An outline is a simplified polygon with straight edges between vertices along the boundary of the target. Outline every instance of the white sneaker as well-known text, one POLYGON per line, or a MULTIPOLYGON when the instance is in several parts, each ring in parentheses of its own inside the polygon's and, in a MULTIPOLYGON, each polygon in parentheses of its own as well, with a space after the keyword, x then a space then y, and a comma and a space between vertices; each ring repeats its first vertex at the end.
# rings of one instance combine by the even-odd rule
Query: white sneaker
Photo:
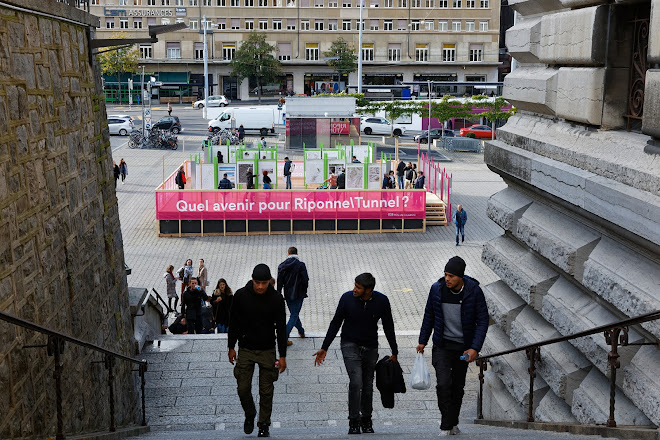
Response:
POLYGON ((454 426, 451 430, 451 435, 458 435, 462 433, 458 427, 458 426, 454 426))
POLYGON ((448 436, 452 435, 452 431, 450 430, 441 430, 439 434, 439 436, 443 437, 444 436, 448 436))

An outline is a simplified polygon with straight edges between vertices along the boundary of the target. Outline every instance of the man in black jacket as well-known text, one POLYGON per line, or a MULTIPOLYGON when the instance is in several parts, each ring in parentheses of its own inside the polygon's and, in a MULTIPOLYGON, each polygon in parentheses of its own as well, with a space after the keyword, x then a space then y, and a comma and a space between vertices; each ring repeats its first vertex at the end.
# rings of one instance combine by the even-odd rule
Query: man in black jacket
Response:
POLYGON ((260 404, 258 422, 258 437, 269 437, 269 430, 274 390, 274 383, 286 368, 286 334, 284 301, 281 295, 277 293, 270 283, 272 277, 269 267, 263 263, 254 267, 251 281, 235 293, 231 310, 228 337, 228 356, 231 363, 235 362, 234 375, 237 381, 238 395, 245 413, 244 432, 249 435, 254 429, 254 421, 256 410, 251 390, 255 363, 259 365, 259 386, 260 404), (275 343, 276 339, 275 332, 277 330, 277 345, 279 353, 279 361, 276 357, 275 343), (235 349, 236 341, 239 346, 238 357, 235 349))
POLYGON ((403 159, 400 159, 400 161, 398 165, 396 170, 398 189, 404 189, 404 175, 406 167, 405 163, 404 163, 403 159))
POLYGON ((291 177, 292 171, 291 169, 292 165, 292 161, 287 157, 285 157, 285 162, 284 166, 283 173, 286 179, 286 189, 290 189, 292 188, 291 177))
POLYGON ((181 312, 184 317, 181 323, 187 326, 187 334, 201 334, 203 330, 202 315, 202 302, 209 299, 205 291, 199 284, 199 280, 195 277, 190 279, 190 285, 187 287, 182 296, 182 301, 181 312))
POLYGON ((337 178, 337 188, 340 189, 345 189, 345 183, 346 177, 345 172, 345 168, 342 168, 340 173, 337 178))
POLYGON ((373 409, 373 387, 374 373, 378 355, 378 321, 382 319, 383 328, 392 352, 391 360, 396 362, 398 351, 394 328, 394 324, 389 301, 385 295, 374 290, 376 280, 369 272, 356 276, 353 290, 345 293, 341 296, 338 306, 320 350, 315 353, 315 366, 324 362, 328 349, 341 327, 341 349, 346 369, 349 376, 349 434, 360 434, 360 429, 365 433, 373 433, 372 415, 373 409))
POLYGON ((222 178, 219 182, 218 189, 232 189, 232 184, 230 180, 228 178, 228 174, 226 173, 223 174, 223 180, 222 178))
POLYGON ((303 302, 307 296, 307 292, 309 279, 305 263, 299 260, 296 247, 290 247, 288 250, 287 259, 278 266, 277 287, 278 294, 284 292, 284 298, 290 313, 289 320, 286 327, 287 345, 292 345, 292 341, 289 340, 289 336, 293 328, 296 328, 300 337, 304 339, 305 335, 303 326, 299 317, 303 302))

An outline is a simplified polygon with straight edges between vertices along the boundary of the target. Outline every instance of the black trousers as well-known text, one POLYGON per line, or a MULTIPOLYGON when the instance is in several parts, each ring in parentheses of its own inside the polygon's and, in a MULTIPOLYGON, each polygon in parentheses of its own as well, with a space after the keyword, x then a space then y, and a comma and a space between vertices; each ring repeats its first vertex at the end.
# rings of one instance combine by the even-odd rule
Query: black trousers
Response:
POLYGON ((462 344, 454 343, 450 341, 445 343, 444 347, 434 345, 432 351, 432 364, 436 372, 437 386, 436 388, 439 408, 442 417, 440 429, 444 430, 450 430, 459 423, 459 416, 464 394, 464 389, 468 364, 466 361, 460 360, 460 357, 463 353, 462 344))
POLYGON ((186 318, 186 322, 187 330, 188 334, 201 334, 203 329, 201 317, 197 318, 186 318))

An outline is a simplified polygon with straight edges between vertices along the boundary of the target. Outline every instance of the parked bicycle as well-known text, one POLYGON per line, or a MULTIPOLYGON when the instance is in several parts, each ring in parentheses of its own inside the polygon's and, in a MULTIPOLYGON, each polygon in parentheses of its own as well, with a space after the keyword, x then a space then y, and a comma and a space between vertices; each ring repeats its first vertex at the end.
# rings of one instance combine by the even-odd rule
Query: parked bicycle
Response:
POLYGON ((213 133, 208 136, 208 139, 212 141, 212 145, 226 145, 229 140, 230 145, 237 145, 241 143, 237 135, 233 134, 230 130, 226 129, 221 130, 213 133))
POLYGON ((169 149, 176 150, 178 147, 178 138, 171 132, 167 130, 152 129, 144 133, 140 128, 131 133, 128 143, 129 148, 150 148, 169 149))

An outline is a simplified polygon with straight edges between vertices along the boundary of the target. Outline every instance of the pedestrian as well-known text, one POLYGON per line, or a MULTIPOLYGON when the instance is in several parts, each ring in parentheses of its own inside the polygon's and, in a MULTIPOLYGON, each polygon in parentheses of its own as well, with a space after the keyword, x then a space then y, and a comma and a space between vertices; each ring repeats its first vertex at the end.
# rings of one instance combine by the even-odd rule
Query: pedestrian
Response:
POLYGON ((389 177, 390 181, 389 186, 390 189, 396 189, 396 180, 395 175, 393 170, 392 169, 389 173, 389 177))
POLYGON ((120 176, 120 169, 118 165, 117 165, 115 161, 113 161, 113 171, 115 183, 115 188, 117 188, 117 182, 120 176))
POLYGON ((254 189, 254 176, 252 168, 248 168, 246 175, 247 183, 247 189, 254 189))
POLYGON ((272 189, 271 182, 272 182, 269 176, 268 175, 268 170, 263 170, 263 189, 272 189))
POLYGON ((224 278, 220 278, 217 283, 212 295, 211 302, 213 309, 213 314, 216 327, 218 333, 228 333, 230 311, 233 300, 233 293, 231 289, 224 278))
POLYGON ((357 157, 353 155, 352 158, 352 163, 362 163, 356 158, 357 157))
POLYGON ((175 182, 180 190, 185 188, 186 180, 184 167, 185 166, 181 165, 175 177, 175 182))
POLYGON ((168 101, 168 116, 171 116, 172 110, 171 102, 170 104, 168 101))
POLYGON ((383 178, 382 185, 382 189, 389 189, 390 187, 390 181, 389 174, 387 173, 385 173, 383 178))
POLYGON ((186 325, 187 330, 187 334, 202 334, 203 330, 202 313, 202 304, 206 304, 209 299, 204 289, 199 284, 198 278, 192 277, 189 284, 182 296, 181 307, 181 311, 184 316, 184 320, 182 324, 186 325))
POLYGON ((277 285, 277 289, 278 293, 284 293, 284 298, 290 313, 289 319, 286 326, 287 345, 292 345, 292 341, 288 338, 294 326, 297 330, 301 338, 305 338, 305 332, 300 317, 300 313, 304 299, 308 297, 307 293, 309 281, 308 273, 304 262, 300 261, 296 247, 289 247, 287 251, 287 258, 278 266, 277 285))
POLYGON ((413 188, 417 175, 416 171, 412 163, 409 162, 407 167, 406 168, 406 172, 405 176, 406 178, 405 185, 405 189, 413 188))
POLYGON ((199 285, 204 289, 208 288, 209 285, 207 273, 207 269, 204 264, 204 259, 200 259, 199 261, 199 265, 197 275, 197 277, 199 281, 199 285))
POLYGON ((224 172, 222 180, 221 178, 218 185, 218 189, 232 189, 232 184, 230 180, 228 178, 228 174, 224 172))
POLYGON ((337 188, 340 189, 345 189, 345 180, 346 182, 345 168, 342 168, 340 173, 337 178, 337 188))
POLYGON ((356 276, 353 290, 345 293, 341 296, 336 312, 332 320, 320 350, 315 353, 315 365, 320 365, 324 361, 329 347, 341 327, 341 351, 349 378, 348 410, 349 414, 349 434, 373 433, 372 415, 373 409, 373 382, 376 363, 378 359, 378 321, 381 320, 384 332, 392 351, 390 360, 396 362, 398 352, 391 309, 388 298, 383 294, 374 290, 376 280, 369 272, 356 276))
POLYGON ((240 124, 239 128, 238 129, 238 137, 240 142, 242 142, 244 138, 245 134, 245 130, 243 124, 240 124))
POLYGON ((459 246, 459 232, 461 236, 461 242, 464 242, 464 227, 467 221, 467 215, 466 211, 462 207, 462 205, 458 204, 456 212, 454 216, 454 220, 456 229, 456 246, 459 246))
POLYGON ((284 298, 270 285, 271 273, 269 267, 264 264, 258 264, 253 270, 252 279, 242 288, 235 293, 230 313, 230 318, 228 338, 228 356, 230 363, 235 364, 234 375, 237 381, 237 392, 245 414, 244 433, 249 434, 253 433, 256 410, 252 394, 252 380, 255 364, 259 364, 259 386, 260 406, 257 424, 259 428, 258 437, 269 437, 274 389, 274 383, 278 378, 278 374, 286 371, 286 332, 284 298), (279 353, 279 360, 276 360, 275 342, 279 353), (236 341, 239 346, 238 357, 235 349, 236 341))
POLYGON ((193 264, 191 259, 187 259, 185 264, 179 269, 178 273, 178 277, 181 282, 182 280, 181 291, 182 295, 184 291, 189 284, 194 272, 192 264, 193 264))
POLYGON ((260 140, 261 144, 261 148, 267 148, 267 143, 264 136, 262 136, 260 140))
POLYGON ((332 189, 337 189, 337 177, 333 171, 331 171, 330 176, 328 179, 324 180, 323 184, 324 183, 329 182, 329 188, 332 189))
POLYGON ((406 166, 402 158, 400 161, 398 165, 396 170, 398 186, 399 190, 404 188, 404 174, 406 166))
POLYGON ((424 189, 425 185, 425 178, 424 173, 423 171, 419 171, 419 175, 415 181, 415 189, 424 189))
POLYGON ((224 159, 221 150, 219 150, 217 151, 217 155, 218 163, 221 164, 219 163, 224 163, 224 159))
POLYGON ((166 269, 164 277, 166 281, 166 289, 168 300, 168 309, 175 312, 178 304, 179 298, 176 292, 176 285, 177 277, 173 274, 174 266, 170 264, 166 269), (174 298, 174 308, 172 308, 172 301, 174 298))
POLYGON ((447 263, 444 270, 444 276, 432 285, 425 308, 417 349, 417 353, 423 353, 430 337, 433 332, 432 364, 436 370, 438 407, 441 413, 440 436, 456 435, 460 433, 458 426, 468 364, 476 359, 485 339, 489 323, 489 315, 484 295, 478 281, 464 274, 466 265, 462 258, 454 256, 447 263), (466 356, 467 360, 462 360, 460 356, 466 356))
POLYGON ((292 189, 291 181, 292 169, 293 164, 289 157, 285 157, 285 161, 283 173, 285 177, 286 185, 286 189, 292 189))
POLYGON ((119 166, 121 176, 122 184, 124 184, 125 179, 128 173, 127 168, 127 164, 123 157, 120 161, 119 166))

